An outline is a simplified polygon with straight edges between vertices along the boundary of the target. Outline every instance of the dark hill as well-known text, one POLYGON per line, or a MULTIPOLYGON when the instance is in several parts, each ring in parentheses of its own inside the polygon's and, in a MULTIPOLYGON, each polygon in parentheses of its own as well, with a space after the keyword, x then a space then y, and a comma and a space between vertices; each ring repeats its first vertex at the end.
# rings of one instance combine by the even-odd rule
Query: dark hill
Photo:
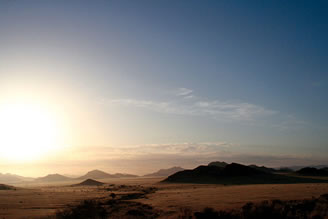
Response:
POLYGON ((278 171, 275 172, 286 173, 290 173, 295 172, 293 170, 287 167, 282 167, 276 170, 278 171))
POLYGON ((225 163, 227 162, 214 161, 216 162, 212 162, 207 165, 210 166, 224 167, 229 164, 225 163))
POLYGON ((42 177, 36 178, 35 181, 38 182, 56 182, 63 181, 72 180, 71 178, 58 174, 49 174, 49 175, 42 177))
POLYGON ((78 184, 72 185, 75 186, 99 186, 104 185, 104 183, 91 179, 86 179, 86 180, 78 184))
POLYGON ((200 166, 192 170, 187 170, 178 172, 168 177, 164 182, 174 182, 207 183, 228 183, 229 180, 234 179, 240 177, 251 177, 259 175, 260 176, 266 175, 266 173, 252 168, 250 167, 235 163, 226 165, 225 167, 220 167, 215 165, 205 166, 200 166))
POLYGON ((262 175, 266 173, 266 172, 263 171, 258 169, 259 168, 254 168, 247 166, 235 163, 233 163, 228 165, 224 168, 223 169, 221 173, 222 176, 247 176, 262 175))
POLYGON ((186 170, 178 172, 170 176, 162 182, 181 183, 192 183, 215 184, 259 184, 282 183, 287 183, 326 182, 328 182, 324 180, 320 180, 305 178, 286 176, 278 174, 269 173, 258 169, 235 163, 226 165, 225 167, 219 167, 214 165, 208 166, 200 166, 192 170, 186 170))
POLYGON ((264 166, 250 165, 248 166, 250 167, 258 170, 269 173, 273 173, 277 171, 277 170, 273 168, 269 168, 264 166))
MULTIPOLYGON (((264 166, 250 165, 248 166, 250 167, 264 172, 271 173, 276 172, 276 170, 272 168, 268 168, 264 166)), ((208 166, 212 166, 223 167, 223 168, 227 166, 228 164, 229 163, 218 161, 214 161, 216 162, 212 162, 208 164, 208 166)))
POLYGON ((307 176, 328 176, 328 172, 325 168, 321 169, 319 169, 312 167, 305 167, 307 168, 303 168, 296 172, 297 174, 307 176))

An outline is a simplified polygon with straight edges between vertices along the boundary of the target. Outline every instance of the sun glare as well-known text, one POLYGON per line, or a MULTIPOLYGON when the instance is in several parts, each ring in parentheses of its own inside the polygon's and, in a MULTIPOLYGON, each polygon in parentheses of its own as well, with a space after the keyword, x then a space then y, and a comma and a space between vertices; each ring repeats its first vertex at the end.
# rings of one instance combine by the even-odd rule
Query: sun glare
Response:
POLYGON ((47 153, 57 148, 59 145, 58 136, 59 138, 59 126, 55 116, 50 111, 40 105, 27 103, 8 103, 0 105, 0 145, 1 149, 0 158, 15 161, 25 161, 38 159, 47 153))

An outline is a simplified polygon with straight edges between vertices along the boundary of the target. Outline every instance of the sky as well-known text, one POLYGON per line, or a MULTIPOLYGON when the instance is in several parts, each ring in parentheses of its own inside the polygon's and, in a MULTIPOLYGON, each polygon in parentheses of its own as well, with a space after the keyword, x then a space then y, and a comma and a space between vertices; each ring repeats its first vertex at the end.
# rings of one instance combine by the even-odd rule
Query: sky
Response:
POLYGON ((80 173, 96 168, 111 172, 125 172, 142 174, 173 166, 192 168, 215 160, 274 166, 327 164, 328 156, 328 64, 327 60, 328 42, 328 3, 323 1, 112 1, 18 1, 2 0, 0 4, 0 121, 0 140, 1 150, 9 152, 0 154, 0 172, 8 172, 32 176, 49 173, 80 173), (16 114, 3 110, 13 103, 18 110, 16 114), (7 127, 12 124, 12 131, 9 139, 7 127))

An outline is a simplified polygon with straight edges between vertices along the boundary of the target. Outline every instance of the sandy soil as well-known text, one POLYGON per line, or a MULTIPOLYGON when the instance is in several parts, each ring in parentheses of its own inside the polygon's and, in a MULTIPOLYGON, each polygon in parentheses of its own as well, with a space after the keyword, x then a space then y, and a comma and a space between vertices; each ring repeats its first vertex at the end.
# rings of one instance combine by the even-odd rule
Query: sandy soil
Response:
POLYGON ((103 180, 101 181, 116 185, 118 189, 111 191, 104 189, 104 187, 72 187, 63 185, 39 186, 33 187, 30 185, 26 188, 7 191, 0 191, 0 219, 21 218, 35 218, 42 217, 53 214, 58 210, 70 205, 74 205, 85 199, 101 199, 108 198, 110 193, 115 192, 116 194, 123 193, 135 192, 142 187, 155 187, 158 189, 155 193, 147 194, 146 198, 138 199, 136 201, 153 206, 156 209, 171 213, 166 215, 173 215, 184 208, 189 208, 196 211, 201 210, 205 207, 211 207, 217 209, 227 209, 238 208, 248 202, 259 202, 264 200, 277 199, 287 200, 294 199, 302 199, 315 197, 328 192, 328 184, 298 184, 276 185, 251 185, 233 186, 211 185, 177 184, 165 184, 157 183, 162 179, 158 178, 137 178, 135 179, 127 179, 103 180), (122 188, 118 185, 126 185, 129 187, 122 188))
POLYGON ((322 194, 328 193, 328 184, 304 184, 260 185, 243 185, 233 186, 211 185, 206 185, 177 184, 173 185, 161 185, 156 193, 148 195, 148 199, 141 200, 142 203, 149 204, 156 208, 166 211, 178 211, 182 208, 189 208, 195 211, 203 210, 206 207, 210 207, 219 210, 239 208, 248 202, 260 202, 264 200, 280 199, 283 200, 299 200, 309 198, 316 197, 322 194))
POLYGON ((104 196, 104 192, 94 188, 71 188, 73 187, 51 186, 53 187, 48 187, 21 189, 6 191, 0 191, 0 218, 35 218, 38 216, 43 216, 53 214, 56 210, 64 207, 68 204, 76 204, 85 199, 94 198, 98 198, 104 196))

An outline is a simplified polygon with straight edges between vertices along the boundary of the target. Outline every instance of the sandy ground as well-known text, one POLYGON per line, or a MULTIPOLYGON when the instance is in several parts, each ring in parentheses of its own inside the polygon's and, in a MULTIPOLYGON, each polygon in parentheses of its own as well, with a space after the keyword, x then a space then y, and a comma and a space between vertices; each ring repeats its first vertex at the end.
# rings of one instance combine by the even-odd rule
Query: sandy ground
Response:
MULTIPOLYGON (((160 178, 137 178, 135 179, 126 179, 102 180, 110 184, 132 186, 155 187, 159 189, 155 192, 146 196, 146 198, 138 199, 136 201, 151 205, 156 209, 166 212, 178 212, 182 209, 187 208, 198 211, 206 207, 211 207, 217 209, 229 209, 238 208, 248 202, 259 202, 264 200, 279 199, 286 200, 312 198, 328 192, 328 184, 298 184, 276 185, 251 185, 233 186, 211 185, 177 184, 159 184, 160 178)), ((101 187, 73 187, 66 185, 53 185, 49 186, 43 185, 29 185, 25 188, 8 191, 0 191, 0 219, 21 218, 35 218, 42 217, 53 214, 59 209, 61 209, 68 205, 74 205, 85 199, 99 199, 108 198, 111 191, 107 191, 101 187)), ((123 191, 117 190, 115 193, 129 192, 127 188, 123 191)))
POLYGON ((87 188, 57 187, 51 187, 33 188, 12 190, 10 191, 0 191, 0 218, 35 218, 39 216, 43 216, 53 214, 56 210, 64 207, 68 204, 76 204, 85 199, 94 198, 98 198, 104 196, 104 192, 94 188, 87 188))
POLYGON ((195 211, 203 210, 206 207, 210 207, 219 210, 239 208, 248 202, 259 202, 265 200, 279 199, 284 200, 297 200, 316 197, 322 194, 328 193, 328 184, 304 184, 260 185, 223 186, 221 185, 194 185, 176 184, 174 185, 161 185, 160 190, 153 194, 148 195, 148 199, 141 200, 142 203, 149 204, 159 209, 166 211, 178 211, 182 208, 189 208, 195 211))

